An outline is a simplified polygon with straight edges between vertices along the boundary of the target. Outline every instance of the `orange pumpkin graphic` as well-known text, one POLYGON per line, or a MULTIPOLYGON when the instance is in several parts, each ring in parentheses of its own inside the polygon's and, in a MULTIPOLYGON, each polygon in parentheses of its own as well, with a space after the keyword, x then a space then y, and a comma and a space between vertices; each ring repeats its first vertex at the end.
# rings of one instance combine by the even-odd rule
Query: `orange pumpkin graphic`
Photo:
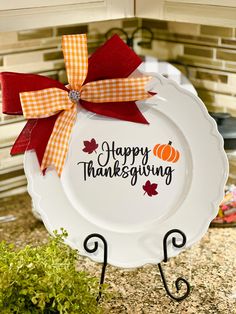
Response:
POLYGON ((168 144, 156 144, 153 149, 153 154, 159 158, 165 161, 174 163, 178 161, 180 156, 180 155, 179 151, 175 149, 172 145, 172 143, 170 140, 168 144))

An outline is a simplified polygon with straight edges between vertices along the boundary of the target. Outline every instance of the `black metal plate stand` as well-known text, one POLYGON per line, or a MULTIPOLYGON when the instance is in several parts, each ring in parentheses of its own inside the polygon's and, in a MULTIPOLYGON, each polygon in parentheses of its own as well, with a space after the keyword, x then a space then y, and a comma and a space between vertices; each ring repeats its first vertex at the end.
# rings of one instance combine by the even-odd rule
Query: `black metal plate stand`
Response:
MULTIPOLYGON (((163 283, 165 289, 167 293, 173 300, 177 301, 181 301, 188 297, 188 296, 190 292, 190 286, 189 282, 185 279, 181 277, 178 277, 175 282, 175 286, 178 294, 179 294, 183 284, 186 286, 186 290, 184 294, 183 295, 179 295, 177 296, 171 293, 168 287, 168 286, 161 263, 159 263, 158 266, 163 283)), ((163 241, 163 248, 164 258, 163 262, 166 263, 168 260, 168 256, 167 252, 168 246, 168 239, 171 234, 172 236, 171 241, 173 246, 176 248, 181 248, 185 246, 186 242, 186 236, 181 230, 177 229, 172 229, 165 234, 163 241), (181 235, 181 240, 183 240, 179 243, 177 243, 176 237, 173 236, 173 234, 177 234, 181 235)))
POLYGON ((99 234, 95 233, 94 233, 87 236, 84 241, 84 249, 89 253, 93 253, 97 251, 98 249, 98 242, 96 241, 94 241, 94 247, 91 248, 87 245, 89 245, 89 240, 93 238, 99 238, 103 243, 104 248, 103 263, 102 270, 101 274, 100 281, 99 293, 97 297, 97 303, 100 299, 102 294, 102 286, 104 282, 105 278, 105 274, 107 265, 108 247, 107 242, 103 236, 99 234))
MULTIPOLYGON (((84 241, 84 249, 89 253, 95 253, 98 249, 98 241, 94 239, 93 247, 89 246, 89 241, 94 238, 100 239, 102 241, 104 250, 102 270, 100 280, 100 284, 99 293, 97 297, 97 302, 99 301, 102 295, 102 286, 104 282, 105 278, 105 274, 107 265, 108 249, 107 241, 102 235, 95 233, 88 235, 84 241)), ((169 289, 161 263, 158 263, 158 266, 163 283, 165 290, 169 297, 176 301, 181 301, 188 297, 190 290, 190 286, 189 282, 185 279, 181 277, 177 278, 175 282, 176 292, 177 290, 178 295, 174 295, 169 289), (184 294, 180 295, 180 291, 185 284, 185 290, 184 294)), ((186 243, 186 236, 181 230, 177 229, 172 229, 166 233, 163 239, 163 250, 164 258, 163 262, 166 263, 168 260, 168 238, 172 235, 171 239, 172 245, 176 248, 183 248, 186 243), (177 239, 174 235, 176 233, 181 236, 181 242, 177 243, 177 239)))

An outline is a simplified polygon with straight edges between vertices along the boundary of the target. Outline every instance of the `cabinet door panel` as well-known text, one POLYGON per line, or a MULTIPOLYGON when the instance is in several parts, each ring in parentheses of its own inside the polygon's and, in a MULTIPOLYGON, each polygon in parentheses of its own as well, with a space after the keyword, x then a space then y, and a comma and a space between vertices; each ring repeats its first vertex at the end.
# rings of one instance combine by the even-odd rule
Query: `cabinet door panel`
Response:
POLYGON ((1 1, 0 4, 0 10, 13 10, 18 9, 37 8, 46 7, 62 5, 79 4, 87 3, 104 2, 104 0, 40 0, 13 0, 9 1, 1 1))
POLYGON ((62 25, 67 25, 117 19, 128 17, 134 17, 134 0, 14 0, 2 1, 0 0, 0 32, 21 30, 62 25))
POLYGON ((206 5, 223 6, 236 7, 236 1, 234 0, 166 0, 167 4, 168 2, 172 3, 176 3, 193 4, 206 5))
POLYGON ((136 16, 141 18, 160 19, 174 21, 211 25, 232 27, 236 27, 236 0, 158 0, 136 0, 136 16))

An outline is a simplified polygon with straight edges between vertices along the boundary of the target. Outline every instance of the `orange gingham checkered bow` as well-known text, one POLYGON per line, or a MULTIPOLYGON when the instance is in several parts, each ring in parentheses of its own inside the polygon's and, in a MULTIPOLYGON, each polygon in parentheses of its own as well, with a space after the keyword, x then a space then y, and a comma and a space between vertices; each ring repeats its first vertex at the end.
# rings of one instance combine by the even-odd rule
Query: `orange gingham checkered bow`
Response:
POLYGON ((87 38, 85 34, 78 35, 67 35, 62 37, 62 46, 66 67, 69 84, 68 87, 71 92, 57 88, 50 88, 37 91, 19 93, 24 117, 29 119, 42 118, 48 117, 60 113, 56 121, 42 160, 41 169, 43 170, 52 164, 60 177, 68 151, 69 141, 70 137, 77 113, 77 103, 80 98, 92 102, 104 103, 105 102, 121 102, 142 100, 151 96, 145 90, 145 86, 151 77, 127 78, 122 78, 94 81, 83 85, 87 75, 88 67, 87 42, 87 38))

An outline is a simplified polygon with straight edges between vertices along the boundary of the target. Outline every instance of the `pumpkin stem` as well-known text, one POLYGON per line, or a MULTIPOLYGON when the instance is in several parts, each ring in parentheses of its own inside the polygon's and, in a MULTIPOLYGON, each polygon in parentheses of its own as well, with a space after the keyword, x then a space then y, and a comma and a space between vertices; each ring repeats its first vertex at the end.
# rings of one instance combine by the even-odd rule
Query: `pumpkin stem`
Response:
POLYGON ((168 145, 172 145, 172 141, 170 141, 169 140, 168 145))

